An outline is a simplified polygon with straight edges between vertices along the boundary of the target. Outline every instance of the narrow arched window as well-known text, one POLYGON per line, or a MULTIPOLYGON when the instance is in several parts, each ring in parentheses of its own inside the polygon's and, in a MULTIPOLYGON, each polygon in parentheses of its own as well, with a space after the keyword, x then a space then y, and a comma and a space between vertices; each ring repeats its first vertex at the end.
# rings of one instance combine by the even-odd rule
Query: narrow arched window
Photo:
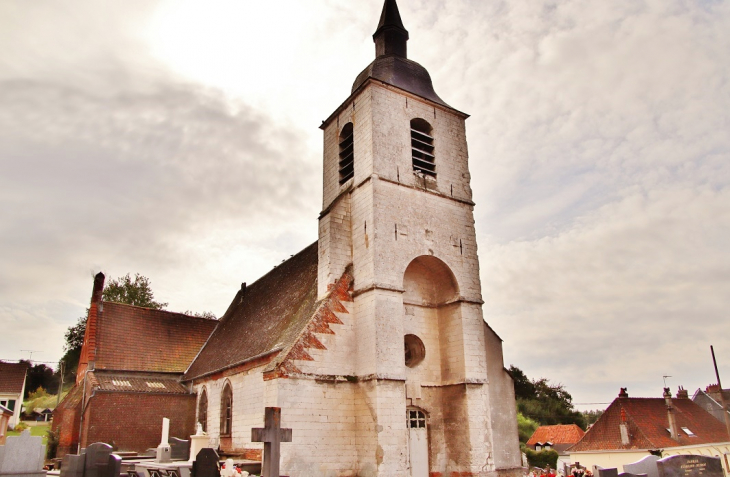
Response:
POLYGON ((339 184, 342 185, 354 176, 354 143, 353 124, 348 122, 343 128, 339 138, 339 184))
POLYGON ((411 135, 412 157, 413 170, 418 173, 421 173, 432 177, 436 177, 436 170, 434 150, 434 139, 432 136, 432 127, 427 121, 419 118, 411 120, 411 135))
POLYGON ((221 417, 220 436, 230 436, 232 432, 232 398, 233 400, 232 390, 230 384, 227 382, 224 386, 221 398, 221 417))
POLYGON ((204 388, 200 397, 198 408, 198 421, 201 425, 204 432, 207 432, 207 424, 208 404, 207 392, 204 388))

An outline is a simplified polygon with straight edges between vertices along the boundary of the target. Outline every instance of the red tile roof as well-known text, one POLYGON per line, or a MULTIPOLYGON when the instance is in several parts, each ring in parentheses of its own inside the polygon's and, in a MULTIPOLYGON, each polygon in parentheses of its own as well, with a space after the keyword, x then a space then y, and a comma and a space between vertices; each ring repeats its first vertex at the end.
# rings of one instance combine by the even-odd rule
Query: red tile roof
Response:
POLYGON ((103 302, 102 310, 99 314, 96 337, 95 369, 104 370, 183 373, 193 360, 218 323, 214 320, 189 316, 183 314, 110 302, 103 302))
POLYGON ((575 444, 584 436, 585 432, 578 426, 574 424, 568 425, 560 425, 544 426, 538 427, 526 444, 533 447, 538 443, 543 443, 550 442, 555 445, 562 444, 575 444))
POLYGON ((672 439, 668 430, 669 426, 667 407, 663 398, 638 398, 620 397, 615 399, 595 424, 576 445, 570 448, 571 452, 602 450, 643 449, 660 449, 687 445, 726 442, 730 440, 724 425, 706 411, 689 399, 673 399, 672 403, 674 407, 679 436, 678 440, 672 439), (620 429, 623 410, 630 438, 628 444, 622 444, 620 429), (695 436, 690 436, 683 432, 682 427, 689 429, 695 436))
POLYGON ((216 329, 184 376, 187 380, 211 374, 240 364, 254 358, 288 349, 299 337, 313 316, 317 303, 318 246, 315 242, 277 267, 243 290, 239 290, 216 329))
POLYGON ((0 361, 0 393, 14 394, 18 394, 22 393, 28 367, 27 363, 9 363, 0 361))

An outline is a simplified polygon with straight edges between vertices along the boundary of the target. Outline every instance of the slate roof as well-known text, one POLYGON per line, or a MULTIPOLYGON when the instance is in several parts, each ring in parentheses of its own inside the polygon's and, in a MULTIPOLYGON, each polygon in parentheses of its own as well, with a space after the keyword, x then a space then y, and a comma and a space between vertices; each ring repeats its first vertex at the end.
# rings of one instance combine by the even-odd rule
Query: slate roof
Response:
POLYGON ((292 346, 299 337, 316 310, 318 254, 318 246, 315 242, 236 294, 228 310, 198 356, 186 372, 183 379, 188 380, 207 375, 230 368, 259 357, 267 356, 292 346))
POLYGON ((127 392, 157 394, 188 394, 187 389, 175 378, 160 376, 144 376, 144 377, 125 375, 120 376, 116 375, 96 372, 89 372, 88 377, 92 386, 101 391, 127 392))
POLYGON ((658 449, 699 444, 726 442, 730 440, 724 425, 706 411, 689 399, 673 399, 672 403, 674 408, 679 435, 679 440, 672 439, 669 430, 667 407, 663 398, 642 398, 620 397, 615 399, 599 419, 576 445, 570 448, 570 452, 605 450, 650 449, 658 449), (622 410, 625 415, 630 438, 629 444, 621 444, 620 425, 622 421, 622 410), (695 436, 690 436, 683 432, 682 427, 689 429, 695 436))
POLYGON ((189 316, 183 314, 134 306, 111 302, 103 302, 103 307, 98 320, 96 342, 95 369, 152 372, 183 373, 193 360, 217 324, 217 320, 189 316))
POLYGON ((565 444, 575 444, 584 436, 585 432, 578 426, 574 424, 568 425, 560 425, 542 426, 538 427, 526 444, 533 447, 538 443, 543 443, 550 442, 554 445, 565 444))
POLYGON ((9 394, 19 394, 23 392, 23 388, 28 367, 27 363, 9 363, 0 361, 0 393, 9 394))

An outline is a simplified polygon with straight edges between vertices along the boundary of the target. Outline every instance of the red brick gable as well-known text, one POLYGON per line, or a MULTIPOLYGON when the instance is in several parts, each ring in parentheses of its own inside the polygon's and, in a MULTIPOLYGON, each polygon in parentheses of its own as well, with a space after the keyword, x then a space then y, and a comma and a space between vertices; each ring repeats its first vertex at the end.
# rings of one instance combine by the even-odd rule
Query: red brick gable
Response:
POLYGON ((543 443, 550 442, 555 445, 562 444, 575 444, 584 436, 585 432, 578 426, 574 424, 564 425, 539 426, 528 441, 527 446, 533 447, 538 443, 543 443))
POLYGON ((28 367, 27 363, 9 363, 0 361, 0 392, 10 394, 18 394, 22 393, 28 367))
POLYGON ((695 403, 688 399, 672 399, 679 433, 679 440, 672 439, 668 430, 669 425, 667 409, 664 398, 635 398, 621 397, 614 400, 595 424, 576 445, 570 448, 571 452, 606 450, 645 449, 658 449, 699 444, 726 442, 730 440, 724 425, 695 403), (624 415, 630 438, 628 444, 622 444, 620 426, 623 421, 622 414, 624 415), (681 428, 688 428, 695 436, 688 436, 681 428))
POLYGON ((218 323, 214 320, 189 316, 183 314, 110 302, 102 302, 100 308, 96 329, 95 369, 100 370, 183 373, 193 360, 218 323))

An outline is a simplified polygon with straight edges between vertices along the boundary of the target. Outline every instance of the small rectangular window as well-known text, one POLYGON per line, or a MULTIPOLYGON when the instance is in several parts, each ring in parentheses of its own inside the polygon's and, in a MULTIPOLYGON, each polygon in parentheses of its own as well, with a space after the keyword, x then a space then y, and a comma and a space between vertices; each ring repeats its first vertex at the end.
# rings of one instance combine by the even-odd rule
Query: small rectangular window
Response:
POLYGON ((696 437, 696 436, 691 430, 686 427, 682 427, 681 429, 689 436, 692 437, 696 437))

